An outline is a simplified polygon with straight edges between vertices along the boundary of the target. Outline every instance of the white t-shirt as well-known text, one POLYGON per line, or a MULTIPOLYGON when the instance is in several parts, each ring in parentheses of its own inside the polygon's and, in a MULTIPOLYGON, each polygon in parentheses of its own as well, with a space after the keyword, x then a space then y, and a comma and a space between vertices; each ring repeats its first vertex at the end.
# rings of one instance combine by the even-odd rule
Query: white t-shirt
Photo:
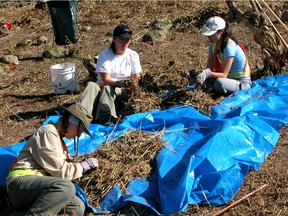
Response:
MULTIPOLYGON (((129 48, 128 47, 123 55, 118 55, 114 54, 111 48, 107 48, 103 50, 102 50, 97 61, 96 69, 96 73, 110 73, 110 78, 115 81, 122 80, 129 78, 132 74, 142 73, 142 70, 140 62, 139 54, 129 48)), ((97 83, 102 83, 102 79, 100 75, 98 75, 97 78, 97 83)))

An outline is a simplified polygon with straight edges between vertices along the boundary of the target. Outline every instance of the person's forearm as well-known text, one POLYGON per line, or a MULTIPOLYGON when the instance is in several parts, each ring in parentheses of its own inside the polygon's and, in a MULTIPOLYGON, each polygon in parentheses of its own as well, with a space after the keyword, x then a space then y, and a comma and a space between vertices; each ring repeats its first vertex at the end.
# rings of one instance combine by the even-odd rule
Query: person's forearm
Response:
POLYGON ((214 71, 211 72, 212 78, 227 78, 227 74, 226 76, 224 72, 212 72, 214 71))

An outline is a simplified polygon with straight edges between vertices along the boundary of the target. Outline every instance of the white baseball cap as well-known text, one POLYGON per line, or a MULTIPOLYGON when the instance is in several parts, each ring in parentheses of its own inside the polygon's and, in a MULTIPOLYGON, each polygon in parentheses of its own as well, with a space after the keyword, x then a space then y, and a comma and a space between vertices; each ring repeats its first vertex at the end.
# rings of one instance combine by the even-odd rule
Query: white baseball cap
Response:
POLYGON ((206 36, 210 36, 214 34, 219 30, 221 30, 225 28, 226 26, 225 20, 220 17, 216 16, 209 18, 206 22, 204 27, 203 28, 201 32, 202 35, 206 36))

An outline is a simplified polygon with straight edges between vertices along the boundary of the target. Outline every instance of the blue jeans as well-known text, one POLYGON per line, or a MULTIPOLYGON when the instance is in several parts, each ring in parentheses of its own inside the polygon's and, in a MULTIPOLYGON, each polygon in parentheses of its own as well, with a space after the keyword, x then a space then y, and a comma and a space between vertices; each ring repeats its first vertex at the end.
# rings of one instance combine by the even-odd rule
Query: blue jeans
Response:
POLYGON ((70 215, 84 215, 85 209, 85 204, 80 198, 75 195, 76 191, 75 187, 73 183, 67 180, 56 177, 46 176, 19 176, 14 178, 8 186, 7 191, 10 203, 21 215, 37 215, 46 216, 50 214, 54 214, 63 213, 70 215))

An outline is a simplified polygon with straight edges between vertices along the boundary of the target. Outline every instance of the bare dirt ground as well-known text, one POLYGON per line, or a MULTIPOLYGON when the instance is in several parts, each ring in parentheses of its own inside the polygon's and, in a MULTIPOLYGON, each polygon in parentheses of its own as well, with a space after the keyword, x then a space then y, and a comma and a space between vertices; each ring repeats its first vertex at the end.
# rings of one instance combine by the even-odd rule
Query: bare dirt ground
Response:
MULTIPOLYGON (((238 40, 245 44, 249 53, 249 60, 252 70, 256 71, 263 66, 260 53, 261 49, 253 39, 253 35, 246 26, 230 18, 229 11, 224 1, 143 1, 139 2, 121 1, 84 1, 78 3, 77 19, 79 42, 64 47, 77 52, 75 56, 59 59, 42 59, 42 53, 46 48, 58 47, 54 42, 52 25, 48 9, 35 9, 35 2, 8 2, 0 3, 0 23, 10 22, 13 27, 6 36, 0 37, 0 55, 11 54, 18 56, 20 64, 7 72, 0 73, 0 146, 8 146, 19 142, 30 136, 54 111, 58 104, 69 104, 77 101, 88 79, 88 72, 80 61, 84 57, 91 56, 110 45, 111 40, 106 34, 110 31, 121 21, 128 23, 134 31, 133 41, 131 47, 140 54, 144 74, 159 74, 167 75, 194 68, 200 69, 205 67, 206 63, 208 40, 199 34, 202 22, 212 14, 219 14, 229 21, 238 40), (79 93, 67 95, 56 95, 53 90, 49 68, 52 64, 72 62, 77 64, 78 87, 79 93), (150 23, 157 19, 173 20, 181 19, 182 31, 173 27, 167 32, 167 37, 164 41, 142 42, 142 37, 150 28, 150 23), (30 45, 19 47, 15 46, 25 39, 36 39, 39 35, 48 37, 48 43, 40 46, 30 45), (82 30, 86 26, 90 26, 91 30, 86 31, 82 30)), ((249 173, 241 189, 232 201, 223 206, 214 207, 191 205, 186 213, 179 213, 174 215, 212 215, 263 185, 268 184, 264 189, 251 196, 225 212, 224 215, 288 215, 288 183, 287 156, 288 150, 287 129, 285 126, 281 132, 281 138, 273 151, 258 172, 249 173)), ((150 211, 140 211, 141 207, 133 211, 119 212, 114 215, 152 215, 150 211)), ((273 2, 273 8, 278 12, 283 11, 287 4, 280 2, 273 2)), ((0 215, 5 215, 5 201, 0 200, 0 215)), ((237 2, 242 8, 249 7, 248 3, 237 2)), ((144 107, 142 111, 149 111, 151 106, 144 107)), ((159 95, 168 90, 163 88, 159 95)), ((157 81, 161 84, 161 75, 157 81)), ((4 197, 2 191, 0 197, 4 197)))

